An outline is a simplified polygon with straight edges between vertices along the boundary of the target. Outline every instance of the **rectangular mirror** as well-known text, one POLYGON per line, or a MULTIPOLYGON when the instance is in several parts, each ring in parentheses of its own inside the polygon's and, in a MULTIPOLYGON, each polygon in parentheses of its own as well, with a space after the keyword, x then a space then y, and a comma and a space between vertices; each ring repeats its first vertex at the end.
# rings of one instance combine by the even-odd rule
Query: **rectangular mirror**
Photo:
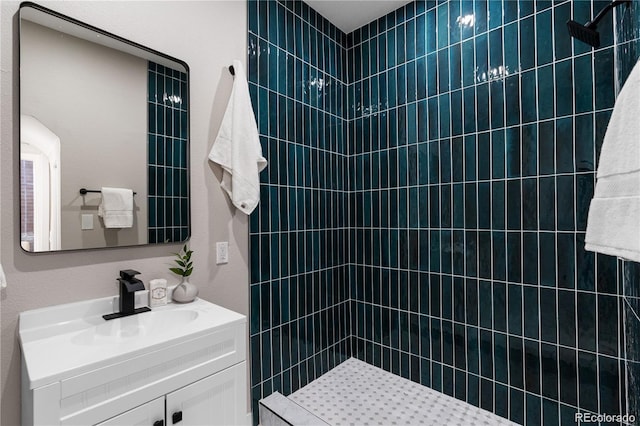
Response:
POLYGON ((26 1, 20 8, 20 220, 21 246, 27 252, 42 252, 128 246, 185 241, 190 237, 189 127, 189 69, 184 62, 26 1))

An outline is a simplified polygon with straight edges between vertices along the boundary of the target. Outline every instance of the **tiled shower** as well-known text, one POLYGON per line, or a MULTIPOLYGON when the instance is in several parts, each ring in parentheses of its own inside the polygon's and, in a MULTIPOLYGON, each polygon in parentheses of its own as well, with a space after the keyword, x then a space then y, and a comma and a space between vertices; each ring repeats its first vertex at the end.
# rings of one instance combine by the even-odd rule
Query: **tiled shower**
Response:
POLYGON ((416 1, 347 35, 300 1, 249 1, 248 76, 263 149, 270 166, 261 175, 261 204, 251 217, 251 345, 253 413, 257 416, 257 401, 276 390, 287 395, 352 356, 525 425, 574 424, 574 412, 638 414, 640 389, 640 268, 635 264, 584 251, 586 217, 594 186, 598 154, 617 92, 640 54, 640 5, 624 6, 599 25, 603 46, 595 50, 569 37, 564 23, 569 19, 586 22, 609 2, 585 1, 465 1, 416 1))

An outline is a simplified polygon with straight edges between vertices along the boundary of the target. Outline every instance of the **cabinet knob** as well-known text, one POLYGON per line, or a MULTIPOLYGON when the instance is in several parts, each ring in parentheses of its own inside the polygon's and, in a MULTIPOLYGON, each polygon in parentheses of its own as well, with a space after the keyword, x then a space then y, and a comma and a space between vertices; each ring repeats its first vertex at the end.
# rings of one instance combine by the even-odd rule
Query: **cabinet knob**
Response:
POLYGON ((164 420, 158 420, 153 423, 153 426, 164 426, 164 420))
POLYGON ((174 412, 172 415, 172 420, 173 424, 180 423, 178 422, 182 421, 182 411, 177 411, 179 412, 174 412))

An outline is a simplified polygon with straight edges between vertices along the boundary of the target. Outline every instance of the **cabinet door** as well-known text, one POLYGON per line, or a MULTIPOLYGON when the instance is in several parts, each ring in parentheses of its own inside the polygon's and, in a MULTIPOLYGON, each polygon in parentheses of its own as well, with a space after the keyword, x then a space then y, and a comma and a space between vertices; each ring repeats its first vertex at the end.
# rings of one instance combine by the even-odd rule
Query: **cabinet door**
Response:
POLYGON ((245 362, 242 362, 185 387, 166 396, 166 415, 167 425, 192 426, 237 425, 246 423, 246 369, 245 362))
POLYGON ((95 426, 163 426, 165 413, 164 398, 158 398, 106 421, 98 424, 95 426))

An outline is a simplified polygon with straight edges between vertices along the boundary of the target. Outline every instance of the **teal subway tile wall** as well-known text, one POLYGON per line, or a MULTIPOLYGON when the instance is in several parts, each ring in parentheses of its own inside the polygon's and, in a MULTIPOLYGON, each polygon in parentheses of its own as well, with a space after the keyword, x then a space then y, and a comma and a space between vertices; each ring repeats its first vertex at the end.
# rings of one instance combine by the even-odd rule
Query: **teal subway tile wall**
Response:
POLYGON ((250 291, 250 320, 251 388, 254 418, 257 424, 258 400, 276 391, 288 395, 350 356, 348 269, 348 186, 346 97, 347 93, 345 35, 303 2, 249 1, 248 6, 249 27, 248 44, 248 81, 253 105, 258 124, 263 154, 270 164, 261 175, 261 197, 259 206, 250 217, 251 284, 250 291))
POLYGON ((188 105, 187 74, 149 61, 148 68, 148 198, 149 202, 148 217, 148 242, 153 243, 186 241, 190 235, 188 171, 188 124, 187 111, 188 105))
POLYGON ((586 220, 594 186, 598 155, 616 95, 640 54, 640 4, 620 7, 598 26, 603 45, 596 50, 569 37, 565 23, 569 18, 585 23, 608 1, 415 1, 346 35, 300 1, 249 1, 248 76, 263 148, 270 167, 262 175, 261 205, 251 218, 251 339, 253 403, 277 389, 287 395, 351 355, 524 425, 574 424, 575 412, 639 414, 640 387, 640 271, 638 265, 583 251, 586 220))

